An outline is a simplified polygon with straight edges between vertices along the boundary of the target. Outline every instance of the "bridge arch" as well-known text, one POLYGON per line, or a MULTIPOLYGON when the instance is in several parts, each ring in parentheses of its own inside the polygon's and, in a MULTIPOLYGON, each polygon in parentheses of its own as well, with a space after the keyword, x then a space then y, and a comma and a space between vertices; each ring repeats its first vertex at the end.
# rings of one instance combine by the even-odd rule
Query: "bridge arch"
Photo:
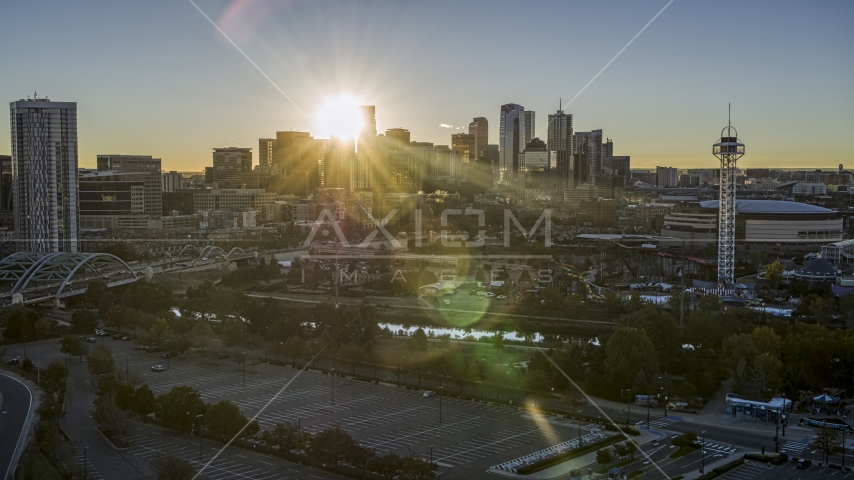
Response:
POLYGON ((189 255, 191 250, 195 250, 196 254, 198 255, 200 254, 200 250, 194 245, 185 245, 181 250, 178 255, 178 256, 182 256, 189 255))
POLYGON ((221 255, 225 256, 226 254, 223 249, 217 246, 210 245, 202 249, 200 253, 200 257, 209 257, 217 255, 221 255))
POLYGON ((234 247, 228 252, 227 257, 227 258, 231 258, 233 254, 238 253, 241 255, 245 256, 247 254, 246 253, 242 248, 238 247, 234 247))

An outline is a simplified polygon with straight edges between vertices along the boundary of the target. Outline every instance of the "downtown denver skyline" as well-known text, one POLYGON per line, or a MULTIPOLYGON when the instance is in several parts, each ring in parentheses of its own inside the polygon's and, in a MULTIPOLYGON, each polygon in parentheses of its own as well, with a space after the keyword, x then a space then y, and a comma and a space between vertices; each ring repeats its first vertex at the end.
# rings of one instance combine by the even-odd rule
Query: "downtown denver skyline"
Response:
MULTIPOLYGON (((696 4, 682 1, 589 3, 585 2, 489 2, 402 4, 387 2, 231 1, 195 0, 196 5, 222 29, 269 78, 270 82, 188 1, 132 3, 84 2, 86 8, 48 1, 11 3, 0 7, 4 17, 13 20, 0 33, 0 61, 7 66, 0 91, 9 102, 37 93, 79 105, 80 166, 93 166, 98 153, 150 154, 163 159, 164 170, 199 170, 209 164, 212 147, 240 146, 257 148, 257 139, 285 130, 304 130, 321 139, 329 135, 313 122, 325 99, 345 93, 377 109, 378 131, 399 126, 411 130, 413 140, 449 144, 451 134, 466 131, 472 117, 485 116, 490 122, 490 139, 497 139, 500 105, 515 102, 537 112, 537 134, 544 139, 545 117, 564 102, 564 110, 574 115, 576 131, 601 128, 606 137, 614 139, 616 155, 632 155, 632 167, 716 167, 710 146, 726 122, 726 103, 733 103, 733 123, 752 153, 743 166, 832 168, 852 161, 854 118, 854 55, 851 51, 854 5, 847 2, 792 3, 778 2, 696 4)), ((8 125, 0 129, 0 154, 10 151, 8 125)))

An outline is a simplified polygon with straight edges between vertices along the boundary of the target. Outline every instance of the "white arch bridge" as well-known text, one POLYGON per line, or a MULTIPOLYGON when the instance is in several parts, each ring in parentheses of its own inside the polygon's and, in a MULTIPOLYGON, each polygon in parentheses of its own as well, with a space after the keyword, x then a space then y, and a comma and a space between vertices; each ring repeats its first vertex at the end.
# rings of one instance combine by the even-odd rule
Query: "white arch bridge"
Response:
POLYGON ((126 263, 114 255, 103 253, 43 253, 19 252, 0 260, 0 302, 5 303, 37 303, 55 298, 59 299, 84 293, 88 287, 89 281, 100 278, 105 280, 110 287, 136 282, 140 275, 126 263))
POLYGON ((252 255, 239 248, 233 248, 227 253, 219 247, 207 246, 200 250, 196 246, 188 245, 181 250, 181 256, 148 263, 127 263, 114 255, 103 253, 43 253, 21 252, 10 255, 0 260, 0 305, 43 303, 85 293, 91 280, 103 279, 109 288, 132 283, 145 276, 146 271, 151 274, 167 273, 190 268, 207 268, 219 263, 240 260, 252 255), (187 260, 194 249, 200 260, 187 260))

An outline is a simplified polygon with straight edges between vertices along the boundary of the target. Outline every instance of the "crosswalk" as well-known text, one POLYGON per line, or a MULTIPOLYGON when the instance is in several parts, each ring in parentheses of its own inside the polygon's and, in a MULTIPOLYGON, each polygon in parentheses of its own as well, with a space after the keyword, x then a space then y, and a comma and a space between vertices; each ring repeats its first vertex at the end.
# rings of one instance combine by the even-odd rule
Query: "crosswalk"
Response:
POLYGON ((758 462, 748 461, 739 467, 726 473, 718 478, 722 480, 752 480, 767 473, 767 471, 775 467, 772 465, 758 462))
MULTIPOLYGON (((680 419, 672 417, 661 417, 654 420, 650 420, 649 424, 649 428, 662 428, 679 422, 680 419)), ((647 420, 643 420, 636 423, 637 426, 646 427, 647 425, 647 420)))
POLYGON ((808 446, 807 442, 799 441, 788 441, 781 447, 780 452, 788 454, 794 456, 800 455, 808 446))
POLYGON ((85 478, 95 480, 102 480, 105 478, 97 470, 93 464, 87 459, 84 462, 84 455, 82 452, 75 455, 75 461, 77 465, 79 475, 81 478, 85 478))
POLYGON ((699 442, 703 447, 707 454, 711 453, 713 457, 726 456, 734 454, 738 449, 732 446, 723 445, 711 442, 699 442))

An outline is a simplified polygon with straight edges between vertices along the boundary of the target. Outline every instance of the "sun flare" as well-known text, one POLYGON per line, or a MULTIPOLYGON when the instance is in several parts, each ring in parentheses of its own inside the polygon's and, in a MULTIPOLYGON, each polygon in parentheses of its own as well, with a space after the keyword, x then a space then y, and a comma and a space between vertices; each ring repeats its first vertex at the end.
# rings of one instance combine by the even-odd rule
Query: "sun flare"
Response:
POLYGON ((358 108, 362 103, 354 96, 348 93, 342 93, 334 96, 328 97, 321 102, 316 111, 315 120, 320 137, 334 137, 340 139, 351 139, 357 136, 363 125, 363 119, 358 108))

